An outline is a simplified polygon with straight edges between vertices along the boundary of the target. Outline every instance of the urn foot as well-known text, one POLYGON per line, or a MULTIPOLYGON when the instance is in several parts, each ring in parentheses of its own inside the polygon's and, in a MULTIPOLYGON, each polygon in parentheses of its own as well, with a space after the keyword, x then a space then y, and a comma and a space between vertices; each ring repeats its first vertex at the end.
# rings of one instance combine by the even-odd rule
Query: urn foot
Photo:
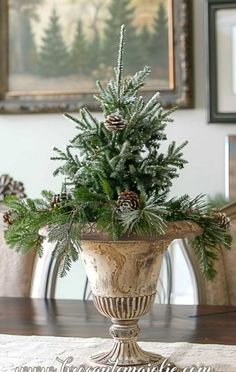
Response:
POLYGON ((102 365, 111 366, 115 365, 118 367, 132 366, 136 366, 140 367, 141 366, 160 365, 164 362, 166 358, 162 357, 161 355, 148 352, 141 349, 137 342, 133 342, 115 342, 111 350, 107 352, 105 352, 91 356, 90 359, 98 365, 102 365))
POLYGON ((112 349, 110 351, 97 354, 90 357, 90 360, 97 365, 107 366, 128 367, 135 367, 139 368, 142 367, 142 371, 148 370, 148 366, 150 372, 150 367, 159 366, 163 365, 162 371, 165 372, 164 365, 166 363, 166 370, 168 370, 167 367, 174 366, 172 363, 168 362, 166 358, 158 354, 153 353, 145 351, 138 345, 137 340, 140 330, 138 324, 138 319, 128 320, 124 320, 112 319, 113 324, 110 328, 110 334, 112 335, 114 342, 112 349))

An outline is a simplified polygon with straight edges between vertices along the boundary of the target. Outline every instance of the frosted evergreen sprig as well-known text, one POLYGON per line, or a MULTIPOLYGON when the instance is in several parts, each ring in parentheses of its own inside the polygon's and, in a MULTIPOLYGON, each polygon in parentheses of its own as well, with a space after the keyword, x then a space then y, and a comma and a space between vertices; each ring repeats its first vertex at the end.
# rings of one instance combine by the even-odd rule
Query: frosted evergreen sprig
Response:
POLYGON ((125 29, 124 25, 121 26, 120 35, 120 39, 118 53, 118 57, 116 74, 117 78, 116 85, 117 83, 117 92, 118 100, 120 100, 120 95, 122 76, 123 68, 123 64, 124 46, 124 39, 125 29))
POLYGON ((155 105, 160 105, 159 101, 160 95, 159 91, 158 93, 157 91, 153 96, 147 103, 143 109, 141 113, 142 116, 145 116, 150 114, 152 110, 157 106, 155 105))

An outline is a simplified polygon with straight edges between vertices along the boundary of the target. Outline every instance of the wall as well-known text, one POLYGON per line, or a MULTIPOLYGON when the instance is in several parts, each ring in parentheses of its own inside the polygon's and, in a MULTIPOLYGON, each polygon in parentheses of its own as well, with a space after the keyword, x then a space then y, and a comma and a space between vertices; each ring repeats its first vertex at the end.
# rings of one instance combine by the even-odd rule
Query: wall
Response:
MULTIPOLYGON (((181 173, 181 177, 174 183, 172 195, 188 193, 192 196, 203 192, 212 195, 225 192, 225 138, 230 134, 236 134, 236 125, 207 125, 206 98, 206 70, 205 37, 203 23, 203 6, 204 0, 194 0, 194 63, 195 71, 194 76, 195 108, 190 110, 180 110, 174 114, 174 123, 170 125, 167 131, 169 139, 174 139, 179 143, 186 139, 190 142, 185 151, 185 157, 190 162, 181 173)), ((6 116, 0 116, 0 174, 9 172, 15 179, 24 181, 29 197, 38 197, 41 189, 45 188, 59 191, 60 180, 52 177, 52 173, 55 168, 56 164, 49 160, 53 146, 64 148, 65 140, 72 137, 74 132, 73 124, 60 114, 52 115, 6 116)))

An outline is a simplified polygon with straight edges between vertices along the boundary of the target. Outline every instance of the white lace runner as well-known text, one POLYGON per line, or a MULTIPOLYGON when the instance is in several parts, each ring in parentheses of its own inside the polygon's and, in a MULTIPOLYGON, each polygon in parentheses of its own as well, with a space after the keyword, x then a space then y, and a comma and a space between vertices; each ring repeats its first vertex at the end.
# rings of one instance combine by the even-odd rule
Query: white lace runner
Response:
MULTIPOLYGON (((112 340, 93 338, 78 338, 33 336, 0 335, 0 372, 18 372, 25 371, 56 372, 79 371, 80 366, 88 362, 89 355, 108 349, 112 345, 112 340), (77 369, 68 369, 73 366, 79 368, 77 369), (31 367, 31 369, 23 369, 23 367, 31 367), (38 371, 35 367, 41 367, 38 371)), ((172 361, 179 367, 183 368, 189 366, 195 365, 199 367, 204 366, 212 367, 208 370, 200 369, 200 372, 236 372, 236 346, 200 344, 182 343, 168 343, 140 342, 140 345, 146 350, 159 353, 172 361)), ((195 368, 192 372, 198 372, 195 368)), ((191 371, 188 368, 186 372, 191 371)))

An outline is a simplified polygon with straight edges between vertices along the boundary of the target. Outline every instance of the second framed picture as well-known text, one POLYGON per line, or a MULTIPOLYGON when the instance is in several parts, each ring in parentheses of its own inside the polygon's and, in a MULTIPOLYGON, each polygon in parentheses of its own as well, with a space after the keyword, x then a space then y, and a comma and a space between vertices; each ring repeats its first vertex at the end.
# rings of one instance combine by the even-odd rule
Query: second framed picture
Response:
POLYGON ((209 123, 236 123, 236 0, 206 0, 207 8, 207 30, 208 36, 207 40, 208 52, 208 66, 209 82, 208 86, 209 110, 209 123))

